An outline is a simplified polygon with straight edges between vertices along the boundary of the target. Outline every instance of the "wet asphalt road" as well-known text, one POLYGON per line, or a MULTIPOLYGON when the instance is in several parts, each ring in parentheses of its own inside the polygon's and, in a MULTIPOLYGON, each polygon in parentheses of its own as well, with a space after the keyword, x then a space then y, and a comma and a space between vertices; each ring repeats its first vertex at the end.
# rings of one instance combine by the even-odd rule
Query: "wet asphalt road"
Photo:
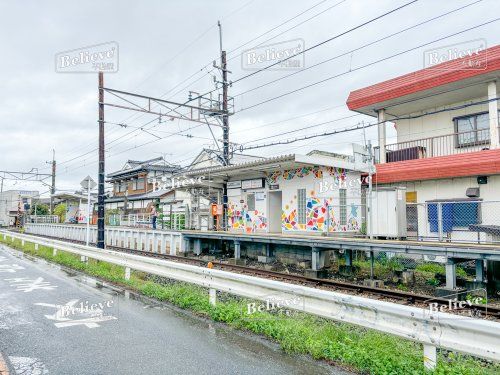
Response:
POLYGON ((26 259, 20 252, 0 246, 0 371, 2 359, 10 369, 10 374, 36 375, 51 374, 254 374, 344 374, 345 372, 300 356, 288 356, 275 345, 248 334, 238 332, 219 324, 213 324, 161 304, 152 305, 126 297, 109 289, 96 287, 94 280, 81 276, 69 275, 58 267, 41 260, 26 259))

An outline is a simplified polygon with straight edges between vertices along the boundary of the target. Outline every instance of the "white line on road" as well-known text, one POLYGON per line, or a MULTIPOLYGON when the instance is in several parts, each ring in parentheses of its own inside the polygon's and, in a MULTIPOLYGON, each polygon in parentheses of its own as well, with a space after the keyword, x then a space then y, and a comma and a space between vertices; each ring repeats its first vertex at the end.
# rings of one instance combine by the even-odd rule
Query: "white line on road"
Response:
POLYGON ((36 279, 22 278, 17 278, 3 279, 9 282, 11 286, 16 287, 16 291, 21 291, 26 293, 31 292, 35 290, 52 290, 58 287, 49 283, 51 282, 45 281, 41 276, 36 279))

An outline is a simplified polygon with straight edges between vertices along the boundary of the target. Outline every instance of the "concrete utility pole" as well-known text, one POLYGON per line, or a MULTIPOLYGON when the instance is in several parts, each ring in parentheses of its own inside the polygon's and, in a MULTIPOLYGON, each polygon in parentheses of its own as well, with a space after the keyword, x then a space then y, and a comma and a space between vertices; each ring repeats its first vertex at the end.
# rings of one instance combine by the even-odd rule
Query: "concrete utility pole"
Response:
POLYGON ((53 214, 53 208, 54 210, 53 203, 54 199, 53 196, 55 193, 55 185, 56 169, 55 150, 54 148, 53 151, 53 156, 51 164, 52 164, 51 179, 51 186, 50 193, 51 191, 50 204, 50 213, 53 214))
MULTIPOLYGON (((223 130, 223 159, 225 166, 229 165, 229 125, 228 102, 228 96, 227 65, 226 52, 222 48, 222 29, 220 21, 218 21, 219 31, 219 35, 221 58, 222 82, 223 99, 222 102, 223 116, 222 114, 223 130)), ((227 188, 227 184, 228 183, 224 182, 223 187, 223 229, 227 231, 227 209, 228 201, 227 188)))
POLYGON ((103 249, 104 249, 105 239, 105 224, 104 201, 104 175, 105 171, 104 136, 104 90, 103 73, 101 70, 98 74, 99 107, 99 153, 98 176, 98 214, 97 227, 98 231, 97 236, 97 247, 103 249))

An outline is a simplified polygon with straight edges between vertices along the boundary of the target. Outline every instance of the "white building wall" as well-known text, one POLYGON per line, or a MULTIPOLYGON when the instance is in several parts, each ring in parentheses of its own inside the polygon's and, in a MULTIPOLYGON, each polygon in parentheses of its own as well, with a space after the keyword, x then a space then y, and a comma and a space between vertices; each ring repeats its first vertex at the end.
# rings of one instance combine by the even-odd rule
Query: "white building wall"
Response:
MULTIPOLYGON (((413 119, 407 120, 400 120, 394 121, 397 131, 397 143, 404 142, 426 138, 440 136, 455 133, 455 128, 453 118, 488 111, 488 103, 485 104, 472 106, 451 111, 447 111, 435 114, 428 115, 413 119)), ((445 106, 425 109, 426 113, 480 101, 487 100, 487 96, 485 91, 485 95, 474 99, 455 103, 445 106)), ((409 116, 414 116, 421 115, 424 111, 413 113, 409 116)), ((393 141, 387 141, 388 144, 393 143, 393 141)))

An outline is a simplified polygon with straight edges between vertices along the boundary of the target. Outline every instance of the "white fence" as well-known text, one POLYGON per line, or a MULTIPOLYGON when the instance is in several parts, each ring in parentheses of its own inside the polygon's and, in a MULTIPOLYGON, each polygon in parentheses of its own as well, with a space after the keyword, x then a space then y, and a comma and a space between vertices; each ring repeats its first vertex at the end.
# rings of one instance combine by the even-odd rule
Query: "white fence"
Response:
POLYGON ((330 319, 362 326, 422 343, 424 347, 424 363, 427 368, 435 368, 437 347, 468 354, 495 361, 500 361, 500 323, 439 312, 432 312, 426 308, 413 307, 346 294, 323 290, 266 279, 153 258, 84 246, 51 239, 29 236, 1 230, 4 239, 10 237, 46 246, 125 267, 125 277, 129 277, 131 269, 190 283, 209 288, 211 303, 215 304, 216 290, 236 295, 265 301, 271 295, 279 293, 280 298, 294 298, 298 296, 304 300, 299 306, 289 305, 290 308, 330 319))
POLYGON ((56 215, 29 215, 28 218, 28 222, 31 223, 47 223, 54 224, 59 222, 59 217, 56 215))
MULTIPOLYGON (((114 246, 157 253, 176 255, 177 251, 181 251, 181 233, 173 231, 160 231, 146 230, 142 228, 135 229, 131 228, 115 227, 107 226, 105 230, 105 240, 107 246, 114 246)), ((29 223, 24 226, 26 233, 61 238, 78 241, 86 241, 86 226, 82 225, 38 224, 29 223)), ((97 226, 90 226, 90 243, 97 243, 97 226)))

